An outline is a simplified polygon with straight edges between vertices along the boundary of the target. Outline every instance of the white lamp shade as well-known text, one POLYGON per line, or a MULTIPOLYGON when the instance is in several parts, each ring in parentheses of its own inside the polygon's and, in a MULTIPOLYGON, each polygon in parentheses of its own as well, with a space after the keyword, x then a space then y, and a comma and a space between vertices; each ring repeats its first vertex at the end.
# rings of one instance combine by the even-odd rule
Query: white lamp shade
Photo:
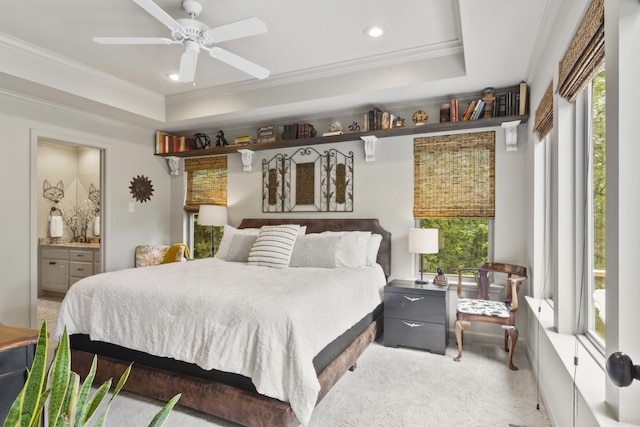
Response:
POLYGON ((412 228, 409 231, 408 241, 409 239, 408 249, 410 253, 427 254, 433 254, 438 253, 438 229, 412 228))
POLYGON ((227 222, 227 207, 223 206, 211 205, 200 205, 197 221, 198 225, 209 226, 224 226, 227 222))

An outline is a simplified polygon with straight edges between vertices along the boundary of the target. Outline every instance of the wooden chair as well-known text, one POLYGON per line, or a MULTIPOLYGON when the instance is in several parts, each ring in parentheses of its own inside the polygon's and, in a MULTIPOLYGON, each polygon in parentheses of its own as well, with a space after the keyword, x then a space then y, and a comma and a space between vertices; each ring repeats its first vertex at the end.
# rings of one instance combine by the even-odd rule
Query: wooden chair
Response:
POLYGON ((463 334, 464 328, 469 326, 471 322, 475 321, 499 324, 505 330, 504 343, 504 349, 509 352, 509 365, 511 370, 519 369, 512 362, 514 350, 518 339, 518 331, 515 325, 515 313, 518 307, 518 292, 522 283, 527 277, 526 268, 521 266, 501 263, 486 263, 478 268, 464 268, 458 269, 458 278, 456 311, 455 332, 458 350, 458 355, 453 360, 459 362, 462 356, 463 334), (507 275, 506 292, 505 301, 490 301, 489 296, 489 277, 490 273, 503 273, 507 275), (462 298, 462 284, 463 272, 473 271, 478 290, 478 298, 462 298))

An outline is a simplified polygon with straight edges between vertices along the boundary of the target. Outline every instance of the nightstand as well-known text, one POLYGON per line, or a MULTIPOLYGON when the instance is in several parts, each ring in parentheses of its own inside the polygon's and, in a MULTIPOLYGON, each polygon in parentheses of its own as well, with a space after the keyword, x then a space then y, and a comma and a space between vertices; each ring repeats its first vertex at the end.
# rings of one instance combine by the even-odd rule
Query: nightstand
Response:
POLYGON ((448 340, 447 323, 448 285, 441 286, 432 284, 417 284, 413 281, 403 280, 394 280, 384 287, 384 345, 393 347, 404 346, 419 348, 444 355, 448 340))
POLYGON ((23 388, 25 382, 35 354, 35 348, 38 338, 38 330, 33 330, 7 326, 0 324, 0 421, 5 419, 13 402, 23 388))

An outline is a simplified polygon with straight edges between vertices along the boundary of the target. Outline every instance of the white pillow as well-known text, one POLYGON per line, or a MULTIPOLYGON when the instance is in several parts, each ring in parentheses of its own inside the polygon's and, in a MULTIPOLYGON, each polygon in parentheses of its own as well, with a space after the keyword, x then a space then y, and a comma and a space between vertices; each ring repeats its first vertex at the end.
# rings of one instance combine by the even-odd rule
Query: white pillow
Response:
POLYGON ((341 235, 324 235, 316 233, 312 233, 298 237, 295 243, 289 265, 291 267, 305 267, 328 268, 336 268, 336 254, 341 235))
MULTIPOLYGON (((232 242, 234 234, 250 235, 257 236, 259 232, 260 228, 247 228, 239 229, 229 225, 225 225, 222 239, 216 253, 215 258, 219 258, 226 261, 232 242)), ((299 230, 299 235, 304 235, 306 232, 307 226, 301 226, 299 230)))
POLYGON ((259 229, 253 228, 238 229, 234 227, 229 225, 224 225, 224 234, 217 251, 215 257, 226 261, 229 250, 231 246, 234 234, 253 235, 257 236, 259 232, 259 229))
POLYGON ((249 234, 245 234, 235 233, 232 240, 231 244, 226 257, 226 261, 231 262, 247 262, 252 247, 258 235, 249 234))
POLYGON ((276 268, 284 268, 288 267, 293 249, 299 232, 300 226, 296 224, 283 224, 285 225, 267 226, 261 227, 258 235, 251 249, 248 259, 248 263, 252 265, 266 266, 276 268))
POLYGON ((367 247, 368 241, 372 233, 368 231, 354 231, 334 232, 328 231, 320 234, 336 234, 341 236, 336 253, 336 267, 359 268, 367 265, 367 247))
POLYGON ((377 264, 377 257, 380 245, 382 240, 382 236, 373 232, 368 240, 367 247, 367 265, 372 266, 377 264))

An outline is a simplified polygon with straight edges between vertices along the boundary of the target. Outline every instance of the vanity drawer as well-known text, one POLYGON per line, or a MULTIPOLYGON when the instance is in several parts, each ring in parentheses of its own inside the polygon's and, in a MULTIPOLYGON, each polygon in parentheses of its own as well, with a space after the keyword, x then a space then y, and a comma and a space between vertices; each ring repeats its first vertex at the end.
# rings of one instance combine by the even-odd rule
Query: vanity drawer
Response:
POLYGON ((68 260, 69 258, 69 251, 66 249, 58 249, 43 247, 41 250, 41 258, 53 259, 68 260))
POLYGON ((72 261, 93 262, 93 251, 83 250, 69 250, 69 259, 72 261))
POLYGON ((79 262, 70 262, 70 269, 69 273, 70 277, 83 278, 89 276, 93 274, 93 263, 79 262))

